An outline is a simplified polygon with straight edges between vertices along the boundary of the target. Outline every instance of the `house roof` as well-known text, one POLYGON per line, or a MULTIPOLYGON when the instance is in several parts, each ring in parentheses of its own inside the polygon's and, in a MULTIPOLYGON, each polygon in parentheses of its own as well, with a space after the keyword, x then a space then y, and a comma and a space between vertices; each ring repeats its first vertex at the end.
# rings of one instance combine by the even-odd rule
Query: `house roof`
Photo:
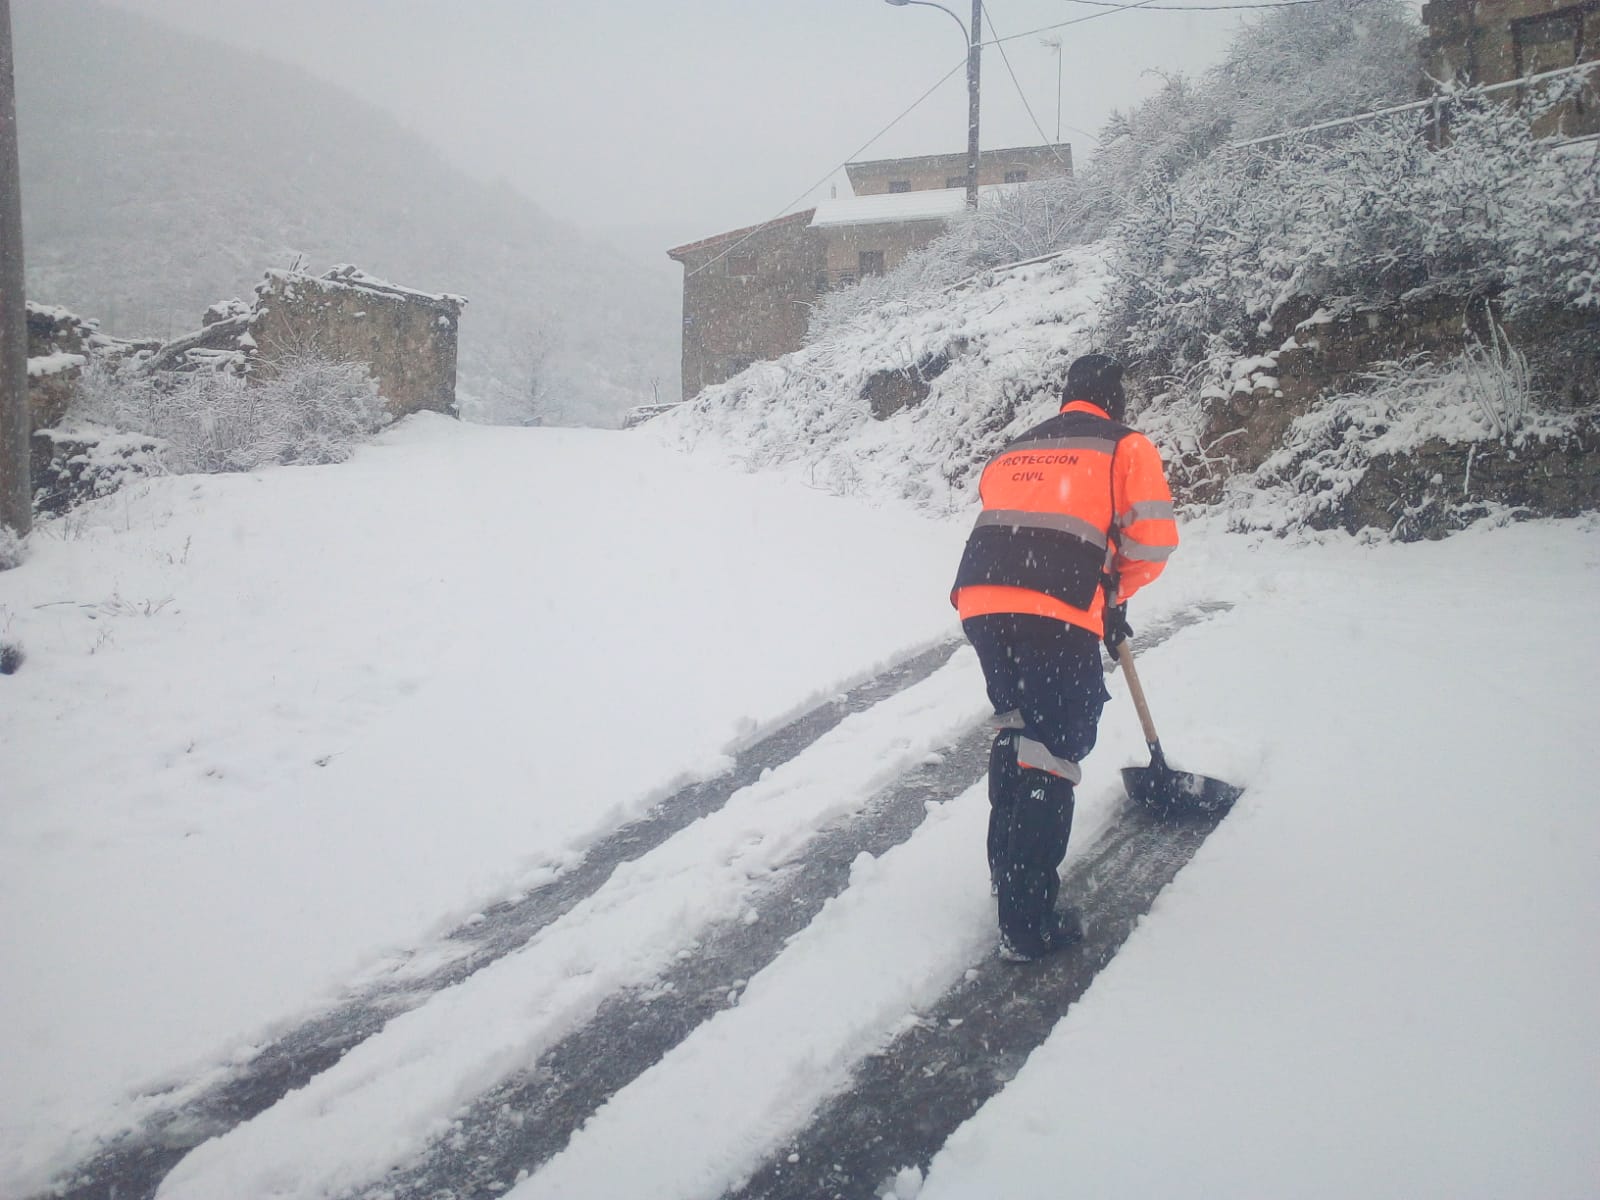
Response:
POLYGON ((745 237, 772 229, 789 225, 810 224, 816 209, 807 209, 758 224, 721 233, 670 249, 666 252, 671 258, 680 260, 689 253, 699 250, 708 249, 729 240, 745 237))
MULTIPOLYGON (((812 227, 823 227, 940 220, 947 220, 959 214, 965 205, 966 193, 964 189, 936 189, 835 199, 819 202, 811 223, 812 227)), ((980 186, 978 201, 1023 186, 1018 183, 980 186)))

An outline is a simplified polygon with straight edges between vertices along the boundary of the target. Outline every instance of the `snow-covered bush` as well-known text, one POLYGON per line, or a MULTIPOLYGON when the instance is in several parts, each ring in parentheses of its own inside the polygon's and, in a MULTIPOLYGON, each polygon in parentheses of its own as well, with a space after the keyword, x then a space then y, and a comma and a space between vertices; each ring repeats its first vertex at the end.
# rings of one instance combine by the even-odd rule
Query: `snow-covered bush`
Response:
POLYGON ((1512 346, 1502 327, 1491 318, 1489 341, 1474 339, 1462 356, 1462 365, 1469 391, 1499 438, 1509 444, 1522 434, 1529 419, 1531 400, 1530 373, 1526 357, 1512 346))
POLYGON ((1531 306, 1600 306, 1600 176, 1592 148, 1580 153, 1548 151, 1533 137, 1525 111, 1469 98, 1457 102, 1448 144, 1435 150, 1422 138, 1416 113, 1351 125, 1338 136, 1279 143, 1248 152, 1216 154, 1184 175, 1182 186, 1141 201, 1120 226, 1117 306, 1130 354, 1178 373, 1207 357, 1217 337, 1241 353, 1282 306, 1297 298, 1391 304, 1419 291, 1496 292, 1511 313, 1531 306))
POLYGON ((389 420, 374 383, 361 364, 334 361, 312 353, 297 353, 265 367, 251 381, 227 370, 184 373, 153 373, 96 362, 84 374, 69 418, 122 432, 141 434, 160 440, 162 466, 175 473, 209 473, 245 471, 270 462, 310 464, 343 462, 357 444, 389 420))
POLYGON ((1407 5, 1389 0, 1333 0, 1271 10, 1260 20, 1243 25, 1219 67, 1208 76, 1204 96, 1226 123, 1228 140, 1240 141, 1279 133, 1404 102, 1414 97, 1423 32, 1410 15, 1407 5))
POLYGON ((276 451, 260 460, 294 464, 329 464, 348 460, 355 447, 391 420, 375 383, 364 364, 334 360, 307 351, 258 367, 254 389, 262 394, 258 402, 270 414, 262 426, 261 449, 276 451))

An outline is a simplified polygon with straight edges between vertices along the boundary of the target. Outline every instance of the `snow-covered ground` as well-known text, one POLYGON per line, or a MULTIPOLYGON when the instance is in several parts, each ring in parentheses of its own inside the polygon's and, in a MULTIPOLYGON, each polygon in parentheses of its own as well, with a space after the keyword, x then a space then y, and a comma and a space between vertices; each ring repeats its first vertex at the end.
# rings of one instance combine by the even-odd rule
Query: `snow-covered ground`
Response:
MULTIPOLYGON (((966 529, 680 456, 637 434, 480 428, 412 419, 343 466, 152 481, 41 531, 23 568, 0 575, 0 636, 25 643, 27 663, 0 683, 0 1195, 24 1195, 162 1102, 152 1091, 187 1088, 492 902, 541 883, 686 777, 711 773, 756 732, 956 629, 945 591, 966 529)), ((1591 1196, 1600 1190, 1600 949, 1600 824, 1588 737, 1600 664, 1600 521, 1521 525, 1410 547, 1250 540, 1191 524, 1167 575, 1133 605, 1137 627, 1210 599, 1234 606, 1150 651, 1144 673, 1166 747, 1179 764, 1237 779, 1248 792, 1052 1037, 933 1162, 922 1196, 1591 1196)), ((620 986, 649 980, 713 919, 738 915, 772 867, 983 716, 982 678, 965 650, 928 679, 859 714, 613 878, 523 948, 409 1012, 266 1113, 193 1152, 165 1182, 164 1197, 332 1197, 419 1150, 465 1102, 536 1057, 620 986)), ((896 850, 857 862, 848 887, 737 998, 605 1105, 560 1154, 513 1189, 516 1197, 712 1197, 750 1172, 850 1070, 993 946, 993 917, 981 847, 986 801, 978 787, 939 807, 896 850)), ((1081 796, 1075 850, 1109 817, 1117 767, 1141 759, 1144 742, 1116 678, 1081 796)))

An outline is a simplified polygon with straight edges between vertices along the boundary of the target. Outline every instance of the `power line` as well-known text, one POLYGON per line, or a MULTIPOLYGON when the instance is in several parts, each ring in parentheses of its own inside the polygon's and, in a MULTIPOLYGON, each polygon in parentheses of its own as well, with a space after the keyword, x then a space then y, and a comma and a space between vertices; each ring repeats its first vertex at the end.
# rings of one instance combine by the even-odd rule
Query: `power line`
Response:
POLYGON ((965 57, 932 85, 908 107, 872 136, 842 162, 834 166, 815 183, 803 191, 786 205, 780 212, 754 228, 744 237, 730 246, 722 253, 686 274, 686 280, 722 260, 760 232, 765 227, 783 216, 840 170, 858 158, 863 153, 920 105, 951 77, 967 66, 965 57))
MULTIPOLYGON (((766 226, 782 217, 835 174, 857 158, 924 102, 941 86, 966 65, 965 57, 943 75, 910 105, 864 143, 842 162, 833 167, 817 181, 794 198, 772 217, 761 223, 718 255, 686 274, 687 279, 720 262, 758 234, 766 226)), ((989 26, 993 39, 978 45, 1002 47, 1004 43, 1109 16, 1114 12, 1157 7, 1148 0, 1137 0, 1130 4, 1112 3, 1108 0, 1072 0, 1072 2, 1094 4, 1101 11, 1000 38, 991 18, 989 26)), ((1258 8, 1281 7, 1327 2, 1327 0, 1273 0, 1273 2, 1209 7, 1216 8, 1258 8)), ((1002 48, 1001 53, 1020 95, 1021 89, 1002 48)), ((1039 129, 1042 140, 1049 145, 1051 140, 1039 129)), ((1040 125, 1029 107, 1029 114, 1038 129, 1040 125)), ((1206 6, 1193 6, 1194 10, 1204 10, 1206 6)), ((1167 11, 1184 11, 1167 7, 1167 11)))
POLYGON ((1110 0, 1067 0, 1069 2, 1110 9, 1126 9, 1139 8, 1151 11, 1224 11, 1294 7, 1324 3, 1328 0, 1274 0, 1258 3, 1173 5, 1128 5, 1115 3, 1110 0))
POLYGON ((1043 130, 1013 69, 992 19, 989 4, 983 7, 983 15, 991 34, 996 39, 994 44, 1000 53, 1004 64, 1027 113, 1040 137, 1042 143, 1050 147, 1052 155, 1062 167, 1070 171, 1070 166, 1061 156, 1053 141, 1043 130))
MULTIPOLYGON (((1012 68, 1004 48, 1004 43, 1034 34, 1111 15, 1111 11, 1123 11, 1151 7, 1151 0, 1137 0, 1130 4, 1111 3, 1107 0, 1077 0, 1077 2, 1090 3, 1107 11, 1091 14, 1052 26, 1002 38, 993 22, 989 4, 983 10, 993 40, 983 45, 993 45, 999 52, 1022 102, 1043 143, 1054 146, 1050 138, 1046 135, 1034 113, 1012 68)), ((1324 2, 1322 0, 1283 0, 1283 2, 1300 4, 1324 2)), ((1062 161, 1058 151, 1052 150, 1058 161, 1062 161)))
POLYGON ((1149 8, 1153 10, 1172 11, 1214 11, 1226 8, 1263 8, 1293 6, 1329 2, 1329 0, 1274 0, 1270 3, 1260 3, 1218 6, 1165 7, 1139 2, 1128 4, 1112 3, 1108 0, 1071 0, 1077 3, 1092 3, 1103 10, 1076 18, 1039 27, 1003 37, 997 37, 981 45, 988 46, 1013 41, 1107 16, 1115 12, 1149 8))

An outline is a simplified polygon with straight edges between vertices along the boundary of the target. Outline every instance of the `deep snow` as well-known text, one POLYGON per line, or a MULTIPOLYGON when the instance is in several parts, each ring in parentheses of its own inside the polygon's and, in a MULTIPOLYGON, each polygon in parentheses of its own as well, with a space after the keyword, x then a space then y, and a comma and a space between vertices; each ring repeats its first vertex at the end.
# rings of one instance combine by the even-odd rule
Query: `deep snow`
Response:
MULTIPOLYGON (((640 435, 474 428, 427 418, 406 422, 343 466, 153 481, 40 532, 25 567, 0 575, 0 634, 26 643, 29 662, 0 685, 6 802, 0 806, 0 1195, 24 1194, 157 1102, 134 1094, 198 1078, 485 905, 542 880, 687 774, 715 770, 730 744, 955 628, 945 593, 965 529, 672 455, 640 435)), ((1600 1189, 1600 1032, 1595 1023, 1600 832, 1587 741, 1599 655, 1600 521, 1524 525, 1410 547, 1243 539, 1190 523, 1169 573, 1133 605, 1136 627, 1204 599, 1234 606, 1149 653, 1142 666, 1166 747, 1180 764, 1236 778, 1250 790, 1052 1038, 934 1161, 922 1196, 1586 1196, 1600 1189)), ((163 1196, 331 1196, 412 1151, 479 1090, 530 1060, 623 980, 646 979, 708 919, 733 912, 772 863, 983 715, 980 675, 967 651, 923 683, 856 717, 635 864, 521 950, 393 1023, 306 1089, 191 1156, 168 1180, 163 1196)), ((711 1196, 744 1176, 866 1054, 993 946, 993 917, 980 846, 985 799, 978 788, 937 809, 905 845, 857 864, 850 886, 716 1017, 612 1099, 557 1157, 512 1192, 517 1196, 711 1196)), ((1116 677, 1099 748, 1089 761, 1074 846, 1086 845, 1116 797, 1114 768, 1143 755, 1142 737, 1116 677)))

